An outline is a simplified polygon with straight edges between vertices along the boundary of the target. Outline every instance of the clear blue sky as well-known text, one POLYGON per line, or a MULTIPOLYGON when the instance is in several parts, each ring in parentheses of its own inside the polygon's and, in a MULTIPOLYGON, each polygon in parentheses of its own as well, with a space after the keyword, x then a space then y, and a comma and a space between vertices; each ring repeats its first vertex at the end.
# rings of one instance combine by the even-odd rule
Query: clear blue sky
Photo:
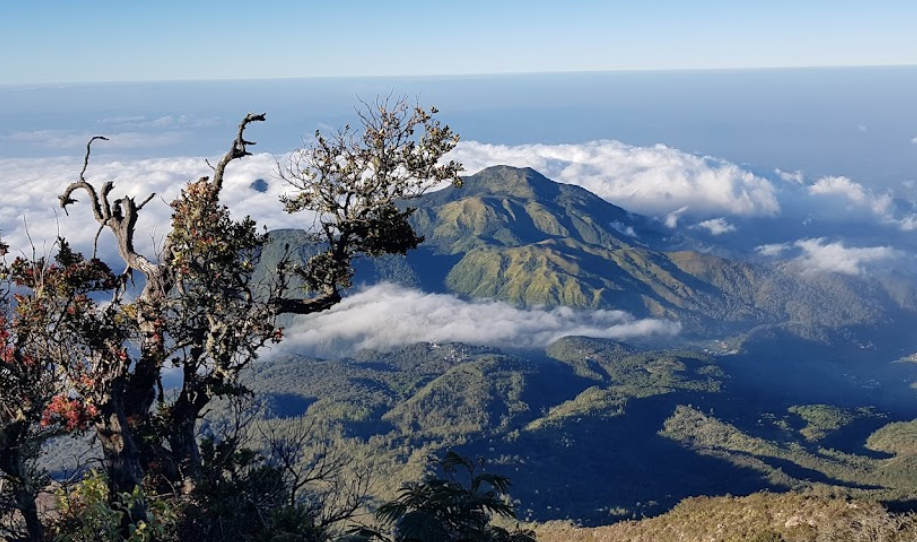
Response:
POLYGON ((755 0, 573 0, 561 1, 523 0, 423 0, 262 0, 258 1, 212 0, 13 0, 0 4, 0 84, 303 77, 482 74, 532 72, 917 64, 917 2, 910 0, 755 0))

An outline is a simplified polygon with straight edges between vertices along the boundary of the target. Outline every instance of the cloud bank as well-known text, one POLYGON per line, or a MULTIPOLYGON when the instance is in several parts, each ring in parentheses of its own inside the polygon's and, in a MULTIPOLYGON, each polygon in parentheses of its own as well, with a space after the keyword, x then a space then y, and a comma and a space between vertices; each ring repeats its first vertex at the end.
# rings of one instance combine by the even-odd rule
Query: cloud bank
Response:
POLYGON ((825 272, 859 276, 864 275, 872 265, 882 262, 886 262, 901 258, 905 255, 900 251, 888 246, 868 247, 848 247, 842 242, 829 242, 823 238, 799 239, 792 243, 759 245, 756 250, 760 255, 768 257, 776 257, 788 253, 795 253, 794 261, 799 263, 806 273, 825 272))
MULTIPOLYGON (((769 243, 793 248, 784 257, 802 254, 807 239, 834 236, 842 226, 847 244, 873 245, 892 229, 902 233, 917 230, 917 206, 910 196, 897 198, 889 191, 877 191, 844 176, 827 176, 811 180, 801 171, 787 172, 775 170, 770 180, 724 160, 697 156, 663 146, 641 148, 605 140, 573 145, 491 145, 475 142, 462 142, 449 158, 464 162, 468 174, 489 166, 501 164, 533 167, 554 180, 582 186, 627 209, 658 217, 666 227, 702 230, 736 243, 769 243), (756 236, 771 224, 776 226, 764 236, 756 236), (753 227, 745 220, 758 220, 753 227)), ((43 159, 0 159, 5 178, 0 179, 0 235, 16 250, 28 250, 30 237, 40 251, 62 232, 81 250, 89 251, 96 229, 84 201, 71 208, 71 217, 59 210, 56 197, 67 184, 77 179, 82 163, 82 147, 72 157, 43 159)), ((203 157, 177 157, 140 160, 108 157, 113 142, 99 143, 87 177, 98 186, 111 179, 116 186, 113 196, 132 195, 142 199, 154 191, 158 196, 142 213, 137 243, 148 255, 163 238, 172 211, 167 205, 188 181, 211 173, 203 157)), ((268 228, 311 227, 313 216, 285 214, 277 198, 290 188, 275 176, 276 161, 273 155, 259 154, 233 163, 228 170, 224 200, 238 218, 248 214, 268 228), (267 181, 265 192, 253 190, 249 186, 259 178, 267 181)), ((163 129, 220 122, 216 119, 181 117, 129 117, 106 119, 99 124, 127 130, 153 126, 163 129)), ((810 256, 811 268, 839 271, 844 266, 817 265, 821 258, 810 256)), ((627 235, 637 235, 623 223, 614 226, 627 235)), ((82 134, 71 139, 84 146, 86 137, 82 134)), ((100 255, 114 258, 114 251, 100 255)), ((773 246, 768 254, 780 254, 773 246)), ((880 241, 901 246, 902 242, 880 241)), ((854 264, 847 272, 861 268, 854 264)))
POLYGON ((488 166, 499 164, 533 168, 554 180, 581 186, 617 205, 644 214, 661 216, 685 207, 694 217, 713 218, 726 214, 745 216, 772 216, 781 212, 776 189, 771 182, 729 162, 707 156, 697 156, 661 145, 650 147, 635 147, 616 141, 602 140, 574 145, 543 145, 537 144, 513 146, 492 145, 475 142, 461 143, 451 157, 463 163, 467 171, 475 172, 488 166))
POLYGON ((511 146, 462 141, 451 157, 464 163, 467 171, 473 173, 489 166, 502 164, 520 167, 532 167, 554 180, 584 187, 610 202, 632 211, 660 218, 669 228, 676 228, 684 218, 690 217, 695 225, 717 235, 733 231, 734 223, 728 218, 785 217, 801 221, 816 217, 821 220, 833 221, 854 219, 907 232, 917 229, 917 213, 897 205, 894 194, 890 190, 876 191, 844 176, 826 176, 813 180, 807 179, 803 171, 773 170, 773 180, 753 173, 739 165, 718 158, 698 156, 665 146, 635 147, 616 141, 603 140, 577 144, 551 145, 534 144, 511 146))
POLYGON ((808 272, 823 271, 851 275, 863 275, 869 265, 901 257, 900 252, 888 246, 859 248, 855 247, 847 247, 841 242, 828 243, 823 238, 798 240, 794 243, 803 253, 798 259, 808 272))
POLYGON ((890 225, 904 232, 912 231, 917 228, 917 214, 911 213, 899 213, 895 208, 893 195, 889 192, 876 192, 846 177, 840 176, 826 176, 818 179, 812 184, 807 187, 808 194, 815 199, 815 205, 832 210, 842 216, 852 217, 870 217, 877 220, 883 224, 890 225))
MULTIPOLYGON (((84 193, 78 192, 73 195, 79 202, 69 208, 69 216, 60 209, 57 197, 69 183, 78 180, 83 159, 74 157, 50 159, 0 159, 0 171, 5 172, 0 187, 4 194, 0 201, 0 237, 11 246, 12 254, 31 253, 30 243, 34 243, 40 254, 45 252, 59 234, 66 236, 77 249, 89 252, 97 229, 84 193)), ((199 157, 182 157, 141 160, 114 160, 101 156, 91 161, 86 177, 97 187, 110 180, 115 183, 112 200, 127 195, 142 200, 152 192, 158 195, 141 212, 137 232, 137 246, 150 255, 166 233, 171 214, 168 203, 176 198, 186 183, 211 173, 204 159, 199 157)), ((275 177, 276 162, 270 154, 260 154, 236 161, 228 168, 225 180, 224 201, 237 219, 249 215, 270 229, 286 227, 309 227, 311 216, 285 214, 278 196, 288 190, 288 185, 275 177), (259 192, 249 187, 256 179, 266 179, 267 191, 259 192)), ((100 256, 116 258, 115 251, 109 250, 100 256)), ((107 232, 100 243, 102 251, 106 246, 107 232)))
POLYGON ((479 345, 518 348, 543 347, 562 337, 573 335, 619 339, 632 339, 640 337, 672 337, 680 332, 680 324, 664 320, 637 319, 625 312, 609 310, 578 311, 565 307, 545 309, 521 309, 499 301, 465 301, 451 295, 426 293, 384 282, 349 296, 338 305, 325 313, 301 317, 285 331, 286 339, 272 353, 298 352, 323 357, 342 357, 366 348, 387 349, 422 341, 461 342, 479 345))

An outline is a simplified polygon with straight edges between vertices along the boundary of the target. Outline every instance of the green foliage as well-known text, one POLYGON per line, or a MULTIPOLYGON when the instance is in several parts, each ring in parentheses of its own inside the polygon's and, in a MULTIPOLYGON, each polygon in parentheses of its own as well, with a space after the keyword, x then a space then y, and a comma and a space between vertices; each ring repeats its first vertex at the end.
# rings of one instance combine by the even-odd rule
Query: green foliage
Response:
MULTIPOLYGON (((212 399, 244 395, 238 374, 256 359, 262 346, 282 340, 282 329, 276 325, 278 313, 308 314, 324 310, 341 301, 340 289, 349 286, 355 257, 406 253, 422 241, 407 220, 412 211, 399 203, 449 179, 458 186, 461 164, 440 159, 458 143, 458 136, 434 118, 435 108, 410 107, 403 100, 364 105, 362 137, 356 137, 348 126, 331 138, 318 133, 315 148, 300 151, 287 179, 299 190, 286 199, 287 211, 316 210, 325 245, 311 255, 306 268, 292 266, 284 253, 265 282, 254 285, 256 263, 265 240, 249 217, 236 221, 221 201, 227 165, 251 154, 244 130, 251 124, 267 120, 264 114, 247 114, 240 124, 234 141, 209 176, 189 183, 172 205, 172 220, 158 255, 139 254, 135 242, 139 215, 154 195, 138 203, 133 196, 114 197, 114 182, 95 184, 86 178, 93 142, 108 140, 98 135, 88 141, 82 171, 57 199, 66 211, 82 193, 99 228, 92 254, 103 239, 127 268, 119 277, 97 258, 86 259, 61 239, 53 263, 37 256, 0 264, 0 279, 19 289, 14 296, 5 282, 0 298, 0 487, 12 480, 14 486, 2 491, 24 518, 32 540, 42 539, 35 503, 38 487, 25 468, 40 451, 40 441, 57 428, 72 432, 95 428, 107 471, 107 510, 86 487, 85 514, 69 527, 77 539, 97 531, 105 539, 109 525, 125 538, 147 534, 149 503, 139 488, 146 482, 184 502, 195 496, 184 512, 195 537, 206 540, 233 519, 233 530, 244 533, 243 526, 270 533, 270 510, 282 510, 273 499, 282 498, 293 510, 284 510, 283 524, 309 523, 316 511, 296 508, 300 486, 289 488, 285 478, 295 465, 279 469, 240 448, 224 449, 211 443, 199 448, 198 427, 212 399), (287 295, 291 283, 288 273, 295 273, 310 299, 287 295), (173 367, 178 389, 166 392, 164 370, 173 367), (136 273, 141 291, 127 293, 136 273)), ((0 242, 0 257, 9 249, 0 242)))
POLYGON ((917 454, 917 420, 906 422, 898 422, 889 424, 883 427, 871 435, 867 442, 867 446, 871 449, 898 455, 913 455, 917 454))
POLYGON ((61 542, 166 542, 179 539, 176 530, 181 512, 177 504, 168 499, 147 496, 139 486, 131 493, 110 496, 107 481, 103 474, 93 471, 73 487, 58 490, 58 517, 51 523, 49 534, 53 540, 61 542), (138 517, 135 512, 139 509, 144 509, 143 515, 138 517))
POLYGON ((780 491, 827 487, 840 494, 893 501, 904 500, 917 488, 917 455, 887 458, 862 449, 867 437, 889 421, 881 411, 823 403, 792 406, 772 389, 757 397, 746 395, 747 385, 762 386, 735 369, 746 360, 715 357, 692 351, 643 351, 614 340, 564 337, 543 352, 514 352, 457 344, 417 344, 387 352, 365 351, 350 359, 320 360, 298 357, 280 358, 258 365, 245 382, 258 396, 270 397, 270 425, 282 433, 295 425, 298 415, 333 428, 338 434, 331 446, 374 468, 373 496, 389 501, 402 480, 419 479, 428 456, 454 449, 466 455, 487 457, 516 483, 513 494, 521 518, 538 521, 570 518, 587 525, 662 513, 689 495, 746 494, 765 489, 780 491), (819 441, 806 438, 809 422, 827 431, 819 441))
MULTIPOLYGON (((378 518, 391 527, 393 542, 434 542, 447 541, 480 542, 534 542, 534 535, 529 531, 516 530, 512 532, 491 524, 493 515, 509 518, 516 518, 513 509, 505 500, 510 484, 508 478, 479 471, 481 465, 451 451, 435 463, 442 472, 442 477, 428 476, 423 482, 406 484, 402 486, 396 499, 379 507, 376 513, 378 518)), ((385 540, 386 536, 376 533, 377 538, 385 540)))
POLYGON ((880 415, 873 409, 862 408, 855 410, 844 409, 830 405, 817 404, 815 405, 802 405, 790 407, 787 411, 800 417, 807 424, 799 431, 807 440, 818 441, 862 418, 880 415))

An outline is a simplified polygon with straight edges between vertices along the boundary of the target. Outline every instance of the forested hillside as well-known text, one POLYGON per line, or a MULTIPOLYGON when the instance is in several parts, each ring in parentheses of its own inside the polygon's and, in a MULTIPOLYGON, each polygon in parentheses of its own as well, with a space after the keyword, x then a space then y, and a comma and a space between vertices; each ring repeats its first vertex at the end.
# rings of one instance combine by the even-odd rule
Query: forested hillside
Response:
MULTIPOLYGON (((329 442, 374 468, 374 493, 380 498, 390 497, 397 481, 421 476, 425 458, 453 448, 468 456, 487 458, 490 468, 512 478, 511 494, 524 518, 535 521, 570 519, 588 526, 667 511, 685 497, 810 489, 892 502, 906 501, 917 489, 917 456, 907 443, 913 424, 899 422, 917 414, 909 403, 878 401, 855 379, 821 394, 769 392, 767 386, 786 366, 752 370, 750 359, 682 351, 642 351, 616 341, 570 337, 557 341, 543 351, 508 352, 469 345, 422 343, 389 352, 366 351, 352 358, 331 361, 290 356, 259 364, 245 381, 264 402, 266 423, 275 428, 294 427, 304 418, 324 430, 329 442)), ((876 385, 890 397, 907 393, 907 384, 917 377, 907 366, 876 385)))

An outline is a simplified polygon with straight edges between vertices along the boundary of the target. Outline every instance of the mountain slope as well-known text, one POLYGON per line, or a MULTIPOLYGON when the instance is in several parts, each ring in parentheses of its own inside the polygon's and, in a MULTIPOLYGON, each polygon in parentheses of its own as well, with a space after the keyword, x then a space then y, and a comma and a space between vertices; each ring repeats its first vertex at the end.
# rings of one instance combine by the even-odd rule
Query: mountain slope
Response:
POLYGON ((414 269, 436 268, 430 262, 449 262, 438 266, 447 269, 438 288, 462 295, 500 299, 522 306, 550 305, 622 309, 634 314, 679 320, 688 336, 718 337, 742 333, 763 325, 777 325, 805 338, 826 341, 845 336, 847 327, 876 328, 893 321, 914 320, 913 285, 900 282, 883 284, 845 275, 807 272, 798 266, 754 264, 714 255, 712 248, 670 230, 654 219, 630 213, 577 186, 555 183, 533 170, 496 166, 466 178, 462 189, 448 188, 411 202, 416 208, 414 227, 427 238, 421 249, 407 258, 414 269))
MULTIPOLYGON (((542 351, 508 352, 453 343, 439 345, 423 343, 385 352, 365 351, 352 358, 329 361, 298 357, 280 358, 256 364, 245 380, 256 396, 265 399, 266 422, 279 430, 301 424, 303 418, 361 465, 373 465, 376 498, 391 498, 400 481, 421 478, 425 458, 453 448, 468 456, 488 458, 488 469, 510 476, 523 518, 540 521, 569 518, 591 525, 668 510, 685 497, 818 488, 838 494, 895 500, 908 499, 917 488, 917 451, 911 443, 915 431, 913 398, 892 413, 853 382, 832 384, 833 392, 814 402, 812 396, 783 397, 758 377, 735 370, 742 361, 687 351, 642 351, 612 340, 566 336, 542 351)), ((900 367, 881 382, 882 397, 892 396, 917 378, 916 368, 900 367)), ((807 389, 825 386, 822 379, 807 383, 807 389)), ((781 372, 785 379, 797 378, 796 372, 781 372)))

